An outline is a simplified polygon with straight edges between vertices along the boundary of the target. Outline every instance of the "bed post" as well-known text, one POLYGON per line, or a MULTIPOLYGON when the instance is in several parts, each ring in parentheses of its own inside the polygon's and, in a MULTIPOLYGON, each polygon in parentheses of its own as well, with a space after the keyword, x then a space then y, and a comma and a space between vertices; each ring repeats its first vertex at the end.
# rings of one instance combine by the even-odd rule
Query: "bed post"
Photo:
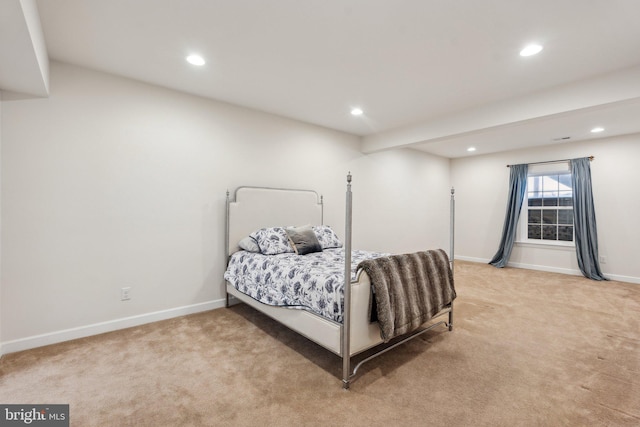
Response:
POLYGON ((449 255, 451 267, 453 272, 454 258, 454 251, 455 229, 455 191, 454 187, 451 188, 450 205, 450 250, 449 255))
POLYGON ((344 290, 342 340, 343 376, 343 388, 348 390, 350 383, 350 363, 351 359, 350 352, 350 332, 351 288, 351 250, 352 243, 351 239, 352 235, 352 202, 351 183, 352 177, 350 171, 347 177, 346 206, 345 231, 345 249, 344 290))
MULTIPOLYGON (((451 271, 452 271, 452 278, 454 273, 454 258, 455 254, 454 250, 455 234, 455 191, 454 187, 451 188, 450 205, 450 250, 449 254, 451 271)), ((449 317, 448 328, 450 332, 453 328, 453 303, 452 302, 449 313, 449 317)))
MULTIPOLYGON (((229 242, 230 224, 229 226, 230 214, 229 210, 230 202, 230 193, 228 189, 226 192, 226 208, 225 243, 225 269, 228 264, 229 260, 229 242)), ((226 298, 225 307, 227 308, 230 306, 229 295, 226 291, 226 282, 225 285, 225 292, 226 298)))

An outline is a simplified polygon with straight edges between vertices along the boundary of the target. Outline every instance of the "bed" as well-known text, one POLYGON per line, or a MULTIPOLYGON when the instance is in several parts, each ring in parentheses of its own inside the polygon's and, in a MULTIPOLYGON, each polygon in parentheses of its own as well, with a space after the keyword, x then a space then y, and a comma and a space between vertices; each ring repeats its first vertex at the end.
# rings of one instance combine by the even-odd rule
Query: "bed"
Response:
MULTIPOLYGON (((372 284, 371 277, 376 271, 356 267, 372 266, 396 257, 381 253, 371 253, 355 250, 351 247, 351 173, 347 178, 345 229, 344 241, 340 240, 332 229, 323 223, 323 198, 314 191, 256 187, 239 187, 235 192, 233 201, 227 191, 227 218, 226 237, 227 269, 225 273, 227 305, 239 301, 247 304, 341 357, 343 362, 342 386, 347 389, 360 366, 377 356, 437 326, 453 327, 453 263, 442 250, 419 254, 428 263, 427 255, 446 260, 448 298, 431 307, 428 319, 401 337, 386 345, 391 340, 381 329, 382 319, 375 320, 376 309, 372 304, 377 283, 372 284), (382 347, 351 369, 352 357, 377 346, 382 347), (310 244, 303 236, 309 236, 310 228, 316 238, 310 244), (256 281, 266 282, 268 286, 257 289, 253 286, 256 281), (316 271, 325 275, 320 279, 313 275, 316 271), (290 265, 293 261, 305 263, 290 265)), ((450 253, 453 253, 453 233, 454 197, 451 190, 451 242, 450 253)), ((405 254, 418 262, 422 262, 416 254, 405 254)))

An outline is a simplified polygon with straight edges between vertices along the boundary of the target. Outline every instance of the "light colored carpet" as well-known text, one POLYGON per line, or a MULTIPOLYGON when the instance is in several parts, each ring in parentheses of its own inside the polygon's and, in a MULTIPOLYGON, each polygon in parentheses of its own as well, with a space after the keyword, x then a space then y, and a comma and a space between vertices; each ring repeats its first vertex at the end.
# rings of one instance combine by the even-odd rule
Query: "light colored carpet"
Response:
POLYGON ((580 277, 507 268, 498 269, 482 264, 456 261, 456 301, 453 333, 442 327, 389 352, 362 367, 349 392, 341 390, 341 359, 244 305, 174 319, 4 356, 0 362, 0 403, 70 403, 71 426, 429 426, 640 426, 640 285, 611 282, 596 282, 580 277))

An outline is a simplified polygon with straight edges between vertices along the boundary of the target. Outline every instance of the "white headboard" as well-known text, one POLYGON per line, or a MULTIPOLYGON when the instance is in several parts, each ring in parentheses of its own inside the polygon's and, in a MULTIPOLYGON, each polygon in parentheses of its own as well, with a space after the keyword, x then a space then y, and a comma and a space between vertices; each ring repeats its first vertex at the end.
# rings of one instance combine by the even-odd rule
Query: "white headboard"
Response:
POLYGON ((227 206, 227 237, 228 247, 227 254, 229 255, 239 250, 238 242, 252 232, 264 227, 309 225, 323 225, 323 208, 322 199, 317 192, 310 190, 281 189, 257 187, 238 187, 235 192, 233 200, 228 199, 227 206))

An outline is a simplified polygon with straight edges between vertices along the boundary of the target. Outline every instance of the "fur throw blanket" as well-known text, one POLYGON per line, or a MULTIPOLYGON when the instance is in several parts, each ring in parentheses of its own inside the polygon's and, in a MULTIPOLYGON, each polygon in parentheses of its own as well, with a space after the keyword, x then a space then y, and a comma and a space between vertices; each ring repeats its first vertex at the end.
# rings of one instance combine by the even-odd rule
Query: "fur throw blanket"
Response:
POLYGON ((395 337, 410 332, 429 320, 440 311, 451 303, 456 297, 453 280, 453 276, 450 266, 448 256, 444 250, 439 249, 408 254, 388 256, 364 261, 359 264, 357 268, 362 268, 370 277, 375 299, 375 311, 380 326, 382 339, 386 342, 395 337))

